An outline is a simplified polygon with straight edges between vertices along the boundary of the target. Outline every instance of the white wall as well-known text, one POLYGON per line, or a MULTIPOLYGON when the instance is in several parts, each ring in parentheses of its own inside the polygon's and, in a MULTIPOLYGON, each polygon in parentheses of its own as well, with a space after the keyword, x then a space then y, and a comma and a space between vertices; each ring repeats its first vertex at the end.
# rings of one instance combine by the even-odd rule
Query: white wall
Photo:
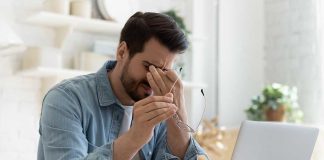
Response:
POLYGON ((263 1, 257 0, 243 0, 239 1, 235 0, 220 0, 219 4, 220 8, 219 19, 219 108, 220 122, 222 125, 235 126, 239 125, 241 121, 246 118, 244 111, 250 103, 251 96, 258 94, 264 83, 264 62, 263 58, 264 54, 264 12, 263 1))
POLYGON ((319 17, 318 11, 319 1, 317 0, 307 0, 295 1, 283 0, 279 1, 275 0, 265 0, 265 16, 266 24, 265 28, 266 52, 265 61, 266 59, 265 70, 266 83, 277 82, 297 87, 298 89, 299 103, 305 115, 304 120, 307 123, 319 123, 323 113, 319 111, 323 109, 323 79, 322 75, 323 57, 323 51, 320 50, 319 31, 318 20, 320 20, 324 17, 319 17))
MULTIPOLYGON (((11 55, 12 56, 0 57, 0 159, 36 159, 38 132, 38 125, 40 110, 40 105, 41 101, 39 97, 41 83, 40 79, 24 78, 15 75, 17 71, 19 71, 21 65, 20 63, 21 59, 19 56, 11 55)), ((31 40, 29 35, 33 35, 36 37, 40 44, 50 43, 41 34, 47 31, 45 30, 39 30, 37 31, 30 26, 18 25, 21 16, 28 13, 38 7, 38 1, 25 0, 19 1, 12 1, 0 0, 0 20, 7 22, 17 31, 24 41, 27 41, 31 44, 36 41, 31 40)))
MULTIPOLYGON (((320 55, 323 55, 324 51, 324 2, 322 0, 318 0, 319 4, 318 9, 320 15, 318 17, 319 23, 321 27, 319 30, 320 35, 319 42, 321 43, 319 43, 321 47, 320 46, 319 52, 323 54, 320 55)), ((322 93, 321 98, 322 99, 321 104, 323 104, 324 104, 324 85, 321 85, 321 89, 322 93)), ((323 63, 322 63, 321 68, 321 72, 322 76, 321 79, 324 80, 324 67, 323 63)), ((319 122, 323 124, 324 122, 324 116, 320 116, 320 118, 319 122)), ((324 113, 324 106, 322 105, 322 107, 320 109, 320 113, 324 113)), ((321 57, 322 62, 323 62, 324 62, 324 56, 321 57)))
POLYGON ((237 125, 241 120, 245 119, 245 115, 243 111, 250 103, 251 97, 259 93, 263 85, 276 82, 298 87, 299 91, 299 103, 305 114, 305 123, 323 123, 322 115, 324 110, 323 89, 323 75, 319 73, 324 73, 323 39, 323 2, 319 0, 310 0, 306 1, 302 0, 266 0, 262 1, 256 0, 246 0, 242 1, 226 0, 220 0, 219 37, 219 59, 220 63, 219 86, 219 111, 221 123, 225 125, 237 125))
POLYGON ((40 83, 40 79, 25 78, 17 77, 14 73, 17 69, 19 60, 15 57, 0 57, 0 159, 36 159, 37 144, 38 134, 38 125, 40 110, 40 106, 41 100, 39 99, 40 83))

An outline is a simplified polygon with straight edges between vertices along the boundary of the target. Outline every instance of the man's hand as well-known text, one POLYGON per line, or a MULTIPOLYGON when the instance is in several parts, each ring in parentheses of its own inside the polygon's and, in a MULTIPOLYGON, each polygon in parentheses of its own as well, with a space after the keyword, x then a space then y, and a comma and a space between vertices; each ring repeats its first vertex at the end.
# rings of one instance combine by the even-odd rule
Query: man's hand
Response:
POLYGON ((132 159, 135 155, 145 144, 149 142, 153 135, 154 129, 155 126, 163 121, 168 119, 177 112, 177 108, 173 103, 173 98, 172 94, 168 94, 165 96, 151 96, 139 101, 134 104, 133 115, 133 123, 129 131, 124 134, 120 137, 114 142, 114 159, 119 160, 132 159))
MULTIPOLYGON (((173 92, 173 100, 174 104, 178 107, 177 115, 181 120, 182 122, 187 123, 187 115, 185 107, 185 102, 184 95, 183 86, 181 81, 175 72, 176 71, 170 70, 164 72, 160 69, 153 66, 149 67, 150 72, 147 73, 147 78, 150 85, 154 92, 154 95, 165 95, 170 93, 168 92, 173 92)), ((171 118, 167 120, 167 139, 168 145, 171 150, 173 154, 182 159, 183 159, 186 151, 189 144, 190 134, 187 132, 180 129, 177 125, 177 120, 171 118)))
POLYGON ((135 103, 133 113, 134 113, 134 117, 132 126, 129 131, 134 139, 137 143, 144 144, 148 142, 152 138, 154 127, 161 122, 169 118, 176 113, 177 109, 177 107, 171 102, 173 102, 173 98, 172 94, 168 94, 165 96, 151 96, 135 103))
MULTIPOLYGON (((177 114, 184 123, 187 123, 187 113, 185 107, 185 101, 183 87, 182 81, 179 78, 174 70, 169 70, 164 72, 160 69, 153 66, 149 67, 150 72, 147 73, 147 78, 150 85, 154 92, 154 95, 161 96, 165 95, 170 92, 173 93, 173 102, 178 108, 177 114)), ((172 123, 169 119, 168 123, 172 123)), ((174 126, 176 126, 175 122, 173 122, 174 126)))

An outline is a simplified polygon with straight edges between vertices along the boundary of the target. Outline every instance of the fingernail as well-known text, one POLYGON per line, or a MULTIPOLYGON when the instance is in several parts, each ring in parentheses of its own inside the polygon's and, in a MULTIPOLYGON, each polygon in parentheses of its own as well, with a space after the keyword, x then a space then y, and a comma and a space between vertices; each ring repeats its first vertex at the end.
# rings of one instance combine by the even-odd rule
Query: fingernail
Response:
POLYGON ((150 65, 149 68, 151 70, 153 70, 155 67, 152 65, 150 65))
POLYGON ((167 97, 173 98, 173 94, 171 93, 167 93, 166 96, 169 96, 167 97))

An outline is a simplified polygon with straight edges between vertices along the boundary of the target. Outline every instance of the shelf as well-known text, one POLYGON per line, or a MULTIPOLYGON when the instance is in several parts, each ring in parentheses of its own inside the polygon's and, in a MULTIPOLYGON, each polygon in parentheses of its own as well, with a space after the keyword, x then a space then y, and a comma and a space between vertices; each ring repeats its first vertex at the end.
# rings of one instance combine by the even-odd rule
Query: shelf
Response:
POLYGON ((109 34, 118 35, 120 32, 123 26, 120 24, 116 22, 111 21, 107 21, 96 19, 84 18, 75 16, 65 15, 55 13, 47 12, 42 11, 35 14, 27 18, 26 22, 32 24, 50 27, 59 28, 64 27, 71 26, 76 30, 85 32, 98 33, 109 34))
POLYGON ((16 46, 11 47, 13 46, 6 48, 0 48, 0 57, 4 57, 10 55, 16 54, 20 54, 24 52, 23 51, 27 48, 25 46, 21 45, 14 45, 16 46))
POLYGON ((55 39, 55 43, 56 47, 61 48, 63 47, 68 36, 74 31, 89 32, 89 33, 106 34, 112 36, 118 36, 123 26, 119 23, 111 21, 100 20, 98 19, 84 18, 75 16, 58 14, 56 13, 46 12, 42 11, 35 14, 27 18, 25 22, 31 24, 48 27, 51 27, 57 31, 55 39))
POLYGON ((37 68, 24 70, 17 74, 21 76, 32 77, 40 78, 51 77, 59 76, 66 77, 71 77, 88 74, 92 72, 86 71, 77 70, 71 69, 61 69, 53 68, 39 67, 37 68))
MULTIPOLYGON (((39 67, 37 68, 24 70, 18 73, 18 75, 22 76, 39 78, 54 77, 58 76, 66 78, 69 78, 81 75, 87 75, 85 74, 95 73, 90 71, 85 71, 73 69, 61 69, 53 68, 39 67)), ((205 88, 208 87, 204 84, 191 82, 183 81, 184 88, 205 88)))

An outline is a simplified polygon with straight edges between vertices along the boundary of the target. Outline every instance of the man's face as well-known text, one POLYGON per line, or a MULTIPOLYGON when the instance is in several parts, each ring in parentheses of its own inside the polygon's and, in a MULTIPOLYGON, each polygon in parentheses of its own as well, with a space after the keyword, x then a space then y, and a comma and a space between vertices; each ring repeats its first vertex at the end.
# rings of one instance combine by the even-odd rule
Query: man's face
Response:
POLYGON ((152 65, 163 70, 164 69, 171 69, 173 62, 175 58, 176 54, 171 52, 168 48, 164 46, 154 38, 152 38, 147 42, 145 43, 143 51, 134 55, 131 59, 126 62, 123 68, 121 77, 121 81, 128 95, 135 101, 137 101, 147 97, 153 94, 153 90, 150 86, 146 77, 147 72, 149 72, 149 66, 152 65))

